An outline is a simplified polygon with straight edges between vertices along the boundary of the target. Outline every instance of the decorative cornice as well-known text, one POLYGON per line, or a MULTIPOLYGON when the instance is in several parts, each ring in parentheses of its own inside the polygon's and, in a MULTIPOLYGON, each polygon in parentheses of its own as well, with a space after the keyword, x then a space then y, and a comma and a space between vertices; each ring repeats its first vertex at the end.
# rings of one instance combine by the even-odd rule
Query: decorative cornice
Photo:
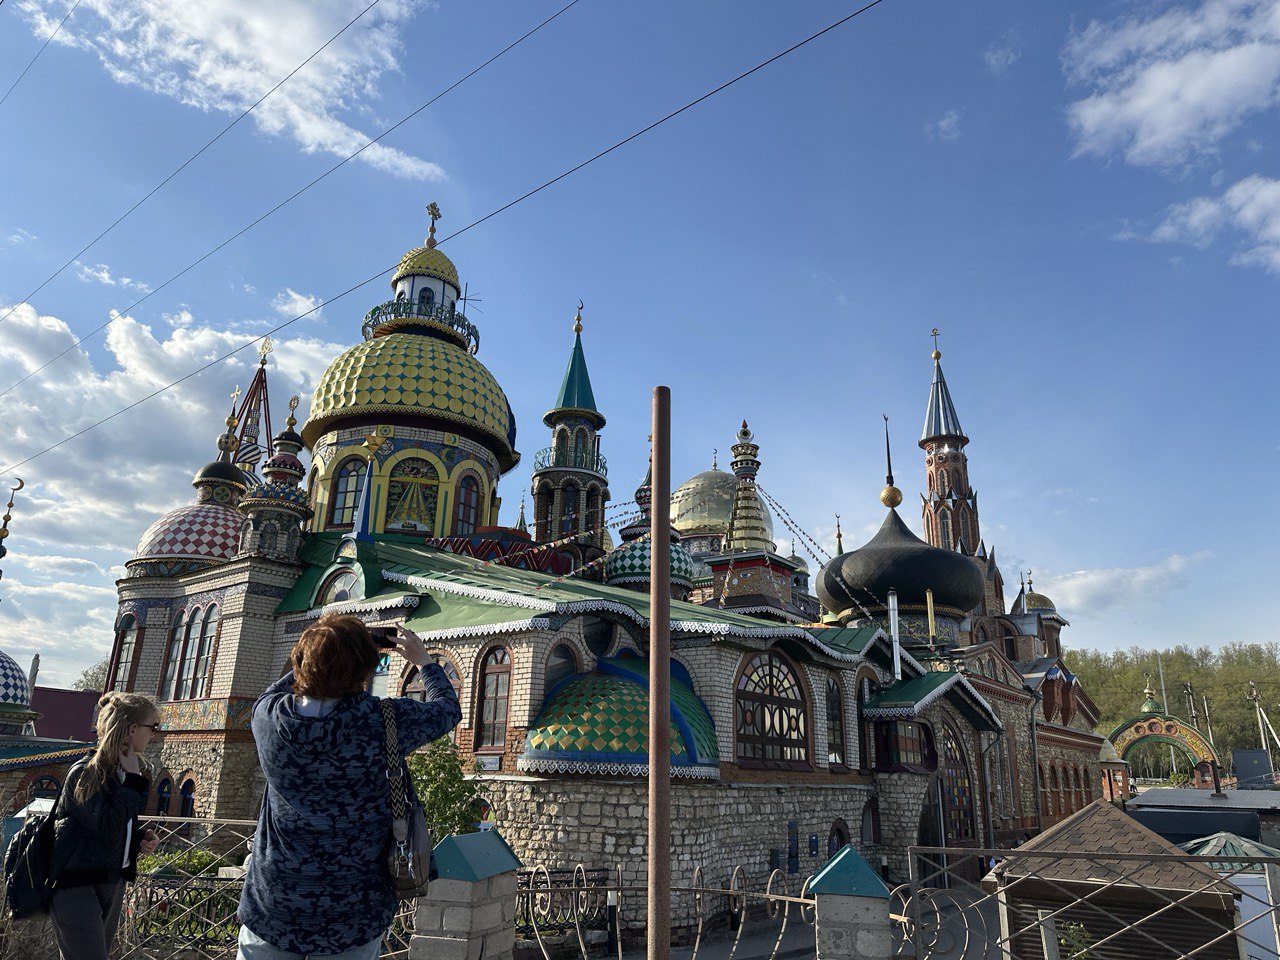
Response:
MULTIPOLYGON (((648 763, 623 763, 536 759, 527 759, 522 757, 517 759, 517 770, 535 773, 562 774, 590 774, 616 776, 647 777, 649 773, 648 763)), ((671 777, 679 778, 718 780, 720 776, 719 767, 683 765, 672 764, 671 777)))

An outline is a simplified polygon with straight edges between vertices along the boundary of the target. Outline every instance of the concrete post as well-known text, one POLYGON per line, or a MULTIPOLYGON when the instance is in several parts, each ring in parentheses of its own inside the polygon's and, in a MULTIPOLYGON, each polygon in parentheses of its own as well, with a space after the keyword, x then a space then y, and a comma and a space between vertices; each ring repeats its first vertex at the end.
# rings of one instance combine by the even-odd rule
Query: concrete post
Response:
POLYGON ((851 844, 841 850, 812 878, 809 888, 815 895, 816 913, 816 960, 847 960, 854 957, 864 960, 891 960, 894 950, 892 928, 889 915, 890 897, 888 888, 851 844))
POLYGON ((418 901, 415 928, 409 951, 409 960, 512 960, 515 938, 516 872, 521 863, 495 830, 446 838, 436 847, 434 856, 439 878, 431 882, 427 895, 418 901))

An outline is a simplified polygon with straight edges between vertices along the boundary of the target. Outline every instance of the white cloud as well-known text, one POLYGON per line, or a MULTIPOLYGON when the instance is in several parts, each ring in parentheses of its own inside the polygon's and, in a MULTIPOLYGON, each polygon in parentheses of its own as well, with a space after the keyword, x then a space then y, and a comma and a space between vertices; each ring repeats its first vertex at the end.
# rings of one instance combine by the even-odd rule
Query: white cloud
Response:
POLYGON ((318 307, 324 301, 320 296, 312 294, 302 294, 290 288, 286 288, 276 294, 271 303, 272 308, 283 317, 291 319, 308 314, 308 319, 313 318, 318 319, 322 317, 324 311, 318 307), (312 309, 316 313, 309 313, 312 309))
MULTIPOLYGON (((84 0, 53 41, 94 53, 110 77, 204 110, 239 115, 367 6, 367 0, 275 0, 269 4, 244 0, 211 0, 196 5, 182 0, 84 0)), ((342 120, 376 99, 382 74, 396 71, 406 25, 422 4, 414 0, 383 0, 254 110, 250 117, 264 133, 289 136, 306 152, 347 156, 371 138, 342 120)), ((364 151, 359 158, 374 167, 406 179, 437 180, 445 176, 440 166, 378 143, 364 151)), ((18 0, 34 33, 45 37, 62 16, 64 8, 38 0, 18 0)))
POLYGON ((19 227, 14 227, 6 237, 6 241, 11 244, 19 244, 36 241, 39 238, 37 236, 19 227))
POLYGON ((1203 0, 1198 5, 1182 4, 1157 15, 1132 17, 1110 22, 1091 21, 1068 39, 1062 58, 1069 81, 1090 89, 1089 94, 1068 107, 1068 117, 1077 141, 1077 152, 1105 157, 1118 154, 1135 165, 1176 166, 1212 151, 1251 114, 1273 108, 1280 100, 1280 0, 1203 0))
POLYGON ((960 125, 961 113, 955 109, 950 109, 940 118, 927 124, 925 130, 927 135, 948 142, 958 139, 961 135, 960 125))
MULTIPOLYGON (((0 587, 0 646, 24 664, 39 649, 46 683, 68 684, 108 650, 115 609, 115 583, 144 529, 161 513, 193 498, 189 480, 197 468, 214 457, 231 386, 247 383, 258 358, 251 349, 17 470, 28 484, 17 496, 0 587)), ((4 398, 8 432, 0 471, 212 359, 246 343, 253 334, 210 329, 184 311, 182 323, 162 325, 162 336, 129 316, 114 316, 106 331, 107 362, 96 363, 78 347, 4 398)), ((73 335, 65 322, 21 303, 0 327, 0 389, 7 387, 71 344, 73 335)), ((344 346, 305 336, 303 322, 294 337, 277 340, 268 374, 275 412, 282 415, 285 398, 296 392, 309 399, 317 377, 344 346)))
POLYGON ((1017 31, 1011 29, 987 47, 983 54, 983 59, 987 69, 992 75, 999 76, 1008 71, 1022 56, 1021 41, 1017 31))
POLYGON ((1258 265, 1280 274, 1280 180, 1253 175, 1236 182, 1218 197, 1198 197, 1170 208, 1162 221, 1152 233, 1152 240, 1163 242, 1183 242, 1204 248, 1230 228, 1244 241, 1231 259, 1236 265, 1258 265))
POLYGON ((1186 584, 1188 567, 1209 557, 1205 552, 1190 556, 1172 555, 1153 565, 1128 568, 1106 568, 1075 571, 1063 574, 1035 575, 1035 589, 1051 597, 1060 613, 1067 617, 1094 618, 1116 609, 1148 606, 1161 603, 1186 584))
POLYGON ((83 282, 95 282, 109 286, 116 286, 137 291, 143 293, 151 292, 151 286, 146 282, 123 276, 116 277, 112 275, 110 268, 106 264, 86 265, 77 260, 74 264, 76 268, 78 278, 83 282))

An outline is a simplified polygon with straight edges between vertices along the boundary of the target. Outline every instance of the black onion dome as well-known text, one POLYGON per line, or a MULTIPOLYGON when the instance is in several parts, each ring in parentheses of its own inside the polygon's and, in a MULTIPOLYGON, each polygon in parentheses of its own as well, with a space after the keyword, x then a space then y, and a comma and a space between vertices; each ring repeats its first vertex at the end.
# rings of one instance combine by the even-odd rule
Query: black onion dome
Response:
POLYGON ((275 438, 274 442, 278 445, 283 441, 286 443, 295 443, 300 450, 305 445, 303 439, 299 433, 298 433, 290 427, 279 432, 275 438))
POLYGON ((194 477, 193 483, 212 481, 221 481, 239 485, 242 488, 246 488, 249 482, 242 470, 234 465, 222 460, 218 460, 209 463, 200 469, 194 477))
POLYGON ((977 607, 983 597, 984 585, 982 574, 977 564, 960 554, 931 546, 918 538, 891 508, 880 529, 870 541, 860 548, 833 558, 821 570, 816 584, 817 595, 825 608, 838 614, 850 609, 884 607, 889 589, 896 589, 900 605, 925 605, 927 590, 932 589, 935 604, 967 612, 977 607))

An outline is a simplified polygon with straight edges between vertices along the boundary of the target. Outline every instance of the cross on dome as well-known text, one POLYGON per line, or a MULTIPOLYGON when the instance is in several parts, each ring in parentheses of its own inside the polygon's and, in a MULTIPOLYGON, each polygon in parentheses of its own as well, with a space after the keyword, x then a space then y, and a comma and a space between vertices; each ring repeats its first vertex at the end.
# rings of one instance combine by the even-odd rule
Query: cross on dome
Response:
POLYGON ((438 244, 435 238, 436 226, 436 222, 443 217, 438 205, 434 200, 426 206, 426 211, 431 221, 429 232, 425 245, 429 248, 434 248, 438 244))

